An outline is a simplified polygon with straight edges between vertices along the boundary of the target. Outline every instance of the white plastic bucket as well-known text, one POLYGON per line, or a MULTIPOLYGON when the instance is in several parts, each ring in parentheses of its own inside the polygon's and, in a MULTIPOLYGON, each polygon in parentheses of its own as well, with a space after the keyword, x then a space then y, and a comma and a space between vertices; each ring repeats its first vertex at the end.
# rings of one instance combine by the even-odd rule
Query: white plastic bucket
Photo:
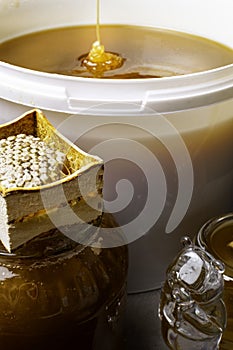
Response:
MULTIPOLYGON (((53 124, 57 126, 61 132, 89 152, 96 153, 106 160, 105 185, 106 208, 115 213, 124 230, 129 242, 130 262, 128 285, 130 291, 144 291, 159 287, 164 279, 165 269, 180 247, 180 237, 187 233, 192 236, 203 223, 211 217, 229 211, 233 206, 233 64, 208 71, 177 77, 159 79, 123 80, 102 80, 71 77, 32 71, 0 62, 0 123, 5 122, 34 107, 42 109, 53 124)), ((232 0, 162 0, 146 0, 142 2, 138 0, 121 0, 117 1, 101 0, 101 23, 110 23, 151 26, 178 30, 203 36, 220 42, 233 48, 233 24, 232 20, 233 6, 232 0)), ((48 28, 95 23, 95 1, 61 0, 20 0, 14 1, 0 0, 0 41, 26 33, 48 28)))

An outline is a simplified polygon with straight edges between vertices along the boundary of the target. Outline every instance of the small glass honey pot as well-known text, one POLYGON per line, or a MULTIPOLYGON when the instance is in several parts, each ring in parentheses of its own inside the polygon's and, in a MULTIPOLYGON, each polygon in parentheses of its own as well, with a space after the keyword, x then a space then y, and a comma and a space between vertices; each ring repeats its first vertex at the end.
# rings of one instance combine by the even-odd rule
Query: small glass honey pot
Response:
POLYGON ((170 349, 178 350, 233 350, 233 293, 233 213, 229 213, 224 215, 213 218, 209 220, 200 228, 193 241, 187 236, 182 239, 183 248, 167 268, 166 279, 161 292, 161 297, 159 310, 159 314, 161 321, 161 329, 164 340, 170 349))
POLYGON ((194 244, 187 236, 182 239, 183 247, 177 257, 172 261, 167 270, 167 277, 161 292, 161 298, 159 310, 159 314, 161 321, 161 329, 164 340, 170 349, 177 350, 218 350, 223 332, 226 326, 226 310, 224 302, 222 298, 224 282, 223 276, 224 270, 224 265, 205 250, 194 244))
POLYGON ((217 259, 223 262, 225 266, 225 270, 223 275, 224 279, 224 292, 223 297, 225 304, 227 312, 227 325, 222 337, 222 340, 220 344, 220 350, 229 350, 233 349, 233 212, 225 215, 214 218, 205 223, 202 227, 198 233, 196 237, 196 244, 201 248, 205 250, 211 254, 217 259))

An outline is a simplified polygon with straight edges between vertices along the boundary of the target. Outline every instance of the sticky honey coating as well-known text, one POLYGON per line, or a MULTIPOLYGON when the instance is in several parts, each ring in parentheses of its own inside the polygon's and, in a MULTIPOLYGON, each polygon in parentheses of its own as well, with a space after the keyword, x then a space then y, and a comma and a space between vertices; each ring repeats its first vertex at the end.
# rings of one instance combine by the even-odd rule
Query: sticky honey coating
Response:
POLYGON ((40 186, 51 182, 56 181, 65 176, 62 172, 63 170, 63 164, 66 158, 65 154, 52 147, 53 143, 49 146, 41 139, 32 135, 20 134, 7 137, 6 139, 0 139, 0 185, 1 185, 7 188, 26 187, 31 187, 40 186))

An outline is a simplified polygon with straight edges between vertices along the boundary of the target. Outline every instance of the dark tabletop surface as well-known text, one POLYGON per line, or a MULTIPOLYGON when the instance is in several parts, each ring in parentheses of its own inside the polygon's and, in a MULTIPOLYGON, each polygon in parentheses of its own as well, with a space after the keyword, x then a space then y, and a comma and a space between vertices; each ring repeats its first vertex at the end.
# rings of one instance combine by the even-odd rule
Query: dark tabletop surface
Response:
POLYGON ((123 323, 123 336, 124 350, 167 350, 168 348, 165 344, 162 337, 160 330, 160 321, 158 315, 158 308, 160 296, 160 290, 155 290, 155 291, 136 294, 132 294, 128 295, 127 300, 126 310, 123 323))
POLYGON ((117 323, 117 327, 110 331, 108 326, 103 329, 98 329, 97 336, 95 339, 94 348, 93 350, 168 350, 168 349, 163 340, 160 330, 160 320, 158 316, 158 308, 160 296, 160 290, 155 290, 155 291, 133 294, 128 294, 126 302, 126 308, 121 321, 117 323))

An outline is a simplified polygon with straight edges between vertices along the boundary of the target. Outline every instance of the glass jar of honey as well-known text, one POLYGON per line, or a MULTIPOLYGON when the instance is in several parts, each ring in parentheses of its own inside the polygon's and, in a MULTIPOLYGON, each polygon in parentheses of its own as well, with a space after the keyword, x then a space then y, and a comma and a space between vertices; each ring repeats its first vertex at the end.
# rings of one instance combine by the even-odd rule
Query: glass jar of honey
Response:
MULTIPOLYGON (((18 349, 69 349, 75 345, 75 349, 87 350, 94 349, 115 349, 118 345, 120 318, 123 309, 125 294, 125 283, 127 271, 127 250, 125 246, 108 249, 95 248, 88 246, 83 246, 71 240, 56 229, 42 235, 20 247, 12 255, 1 250, 0 255, 0 341, 1 347, 7 350, 18 349)), ((103 226, 112 218, 106 214, 102 221, 103 226)), ((116 228, 114 234, 119 240, 120 234, 116 228)))
POLYGON ((229 213, 229 214, 219 217, 214 218, 210 220, 202 226, 196 237, 196 242, 199 246, 207 251, 213 255, 216 259, 220 260, 225 264, 224 281, 224 301, 226 306, 227 312, 227 327, 223 335, 222 341, 219 349, 226 350, 231 350, 233 347, 233 311, 232 307, 233 301, 233 213, 229 213))

